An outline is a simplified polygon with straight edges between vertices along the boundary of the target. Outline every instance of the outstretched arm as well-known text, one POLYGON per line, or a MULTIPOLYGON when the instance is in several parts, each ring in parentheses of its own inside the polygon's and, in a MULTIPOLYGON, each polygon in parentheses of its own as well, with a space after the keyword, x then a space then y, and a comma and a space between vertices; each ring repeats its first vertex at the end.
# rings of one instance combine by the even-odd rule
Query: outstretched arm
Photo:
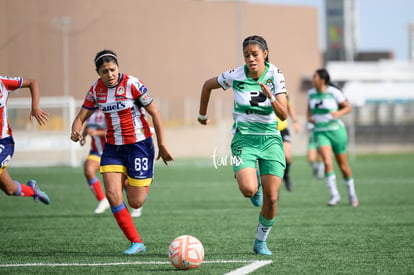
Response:
POLYGON ((203 85, 201 93, 200 102, 199 112, 198 121, 201 124, 205 125, 209 123, 209 121, 207 117, 207 113, 208 105, 212 89, 216 89, 221 87, 217 81, 217 77, 213 77, 213 78, 207 80, 203 85))
POLYGON ((301 129, 300 130, 300 125, 299 125, 295 110, 290 102, 288 102, 287 107, 289 115, 291 118, 293 123, 293 127, 294 127, 296 133, 299 133, 301 129))
POLYGON ((90 110, 82 107, 79 112, 78 114, 75 118, 72 124, 72 128, 71 137, 72 141, 76 142, 82 140, 83 138, 82 132, 83 124, 95 111, 96 110, 90 110))
POLYGON ((36 117, 35 118, 39 124, 40 125, 45 125, 48 120, 49 113, 43 111, 39 106, 40 96, 39 85, 37 80, 23 78, 22 88, 29 88, 31 93, 32 103, 30 115, 30 121, 32 117, 36 117))
POLYGON ((151 115, 156 135, 158 147, 158 149, 159 147, 157 160, 161 158, 165 164, 166 165, 168 165, 168 161, 172 161, 174 160, 173 156, 169 152, 164 140, 164 129, 160 112, 154 102, 151 103, 145 107, 145 110, 151 115))

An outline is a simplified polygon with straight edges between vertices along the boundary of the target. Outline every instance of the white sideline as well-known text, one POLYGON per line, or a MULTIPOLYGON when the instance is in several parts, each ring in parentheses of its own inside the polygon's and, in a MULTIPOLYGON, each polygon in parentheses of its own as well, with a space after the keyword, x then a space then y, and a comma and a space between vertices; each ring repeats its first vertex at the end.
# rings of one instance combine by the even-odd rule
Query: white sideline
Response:
POLYGON ((154 261, 150 262, 125 262, 103 263, 32 263, 10 264, 0 264, 0 267, 26 267, 37 266, 56 267, 60 267, 81 266, 107 266, 128 265, 150 265, 155 264, 153 265, 171 264, 168 262, 159 262, 154 261))
POLYGON ((228 273, 223 274, 225 275, 241 275, 248 274, 264 266, 272 263, 272 260, 267 260, 265 261, 256 261, 250 264, 243 267, 237 269, 228 273))
MULTIPOLYGON (((57 267, 62 266, 60 267, 77 266, 106 266, 129 265, 161 265, 172 264, 167 261, 163 262, 159 261, 150 261, 148 262, 125 262, 103 263, 31 263, 9 264, 0 264, 0 268, 3 267, 17 267, 44 266, 57 267)), ((218 260, 214 261, 204 261, 203 264, 222 263, 250 263, 250 264, 225 274, 226 275, 238 275, 247 274, 252 272, 264 266, 272 263, 272 260, 259 261, 243 260, 218 260)))

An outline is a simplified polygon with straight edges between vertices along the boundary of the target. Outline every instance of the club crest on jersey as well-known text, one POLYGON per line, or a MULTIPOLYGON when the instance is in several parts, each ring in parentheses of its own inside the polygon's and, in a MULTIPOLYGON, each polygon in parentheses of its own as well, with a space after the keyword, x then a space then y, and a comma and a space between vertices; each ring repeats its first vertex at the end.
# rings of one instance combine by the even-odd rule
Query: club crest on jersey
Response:
POLYGON ((121 87, 118 87, 115 93, 117 96, 123 96, 125 93, 125 88, 123 86, 119 86, 121 87))
POLYGON ((268 86, 272 91, 274 89, 274 85, 272 80, 271 79, 267 79, 266 82, 266 86, 268 86))

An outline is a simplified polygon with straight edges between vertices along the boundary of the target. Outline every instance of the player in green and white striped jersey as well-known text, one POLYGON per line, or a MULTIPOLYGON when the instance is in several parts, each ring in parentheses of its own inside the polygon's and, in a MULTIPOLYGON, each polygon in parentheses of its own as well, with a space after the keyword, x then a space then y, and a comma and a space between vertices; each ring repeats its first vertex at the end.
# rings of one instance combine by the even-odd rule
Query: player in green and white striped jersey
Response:
POLYGON ((313 137, 317 148, 322 157, 325 167, 325 176, 327 184, 331 197, 327 205, 334 206, 341 200, 337 187, 332 157, 332 151, 347 185, 349 201, 352 206, 357 207, 359 203, 355 190, 354 181, 347 157, 347 146, 348 140, 346 128, 340 118, 351 111, 351 107, 342 91, 331 83, 330 76, 326 69, 319 69, 314 73, 312 81, 314 88, 308 91, 308 121, 314 124, 313 137))
POLYGON ((245 197, 249 197, 255 206, 263 206, 259 215, 259 222, 253 249, 258 254, 271 256, 272 252, 268 249, 266 241, 276 218, 278 193, 285 168, 285 159, 281 135, 277 128, 277 117, 285 120, 288 114, 287 109, 285 78, 278 68, 269 62, 267 42, 261 36, 249 36, 243 42, 243 52, 245 65, 212 78, 206 81, 202 88, 198 121, 204 125, 209 123, 206 113, 212 89, 222 88, 226 90, 232 87, 234 94, 234 107, 233 114, 234 124, 232 129, 234 134, 231 146, 233 158, 233 170, 241 192, 245 197), (256 168, 258 164, 261 181, 256 177, 256 168))

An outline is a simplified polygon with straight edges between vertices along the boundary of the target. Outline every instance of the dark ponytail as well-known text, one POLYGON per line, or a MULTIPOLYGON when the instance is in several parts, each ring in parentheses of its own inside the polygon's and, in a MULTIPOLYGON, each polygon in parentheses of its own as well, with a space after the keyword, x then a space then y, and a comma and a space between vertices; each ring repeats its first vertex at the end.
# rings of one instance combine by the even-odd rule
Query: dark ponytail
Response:
POLYGON ((324 80, 326 85, 328 86, 332 86, 342 91, 342 89, 337 85, 332 82, 328 71, 324 68, 319 68, 321 69, 316 70, 317 75, 318 73, 319 78, 324 80))

